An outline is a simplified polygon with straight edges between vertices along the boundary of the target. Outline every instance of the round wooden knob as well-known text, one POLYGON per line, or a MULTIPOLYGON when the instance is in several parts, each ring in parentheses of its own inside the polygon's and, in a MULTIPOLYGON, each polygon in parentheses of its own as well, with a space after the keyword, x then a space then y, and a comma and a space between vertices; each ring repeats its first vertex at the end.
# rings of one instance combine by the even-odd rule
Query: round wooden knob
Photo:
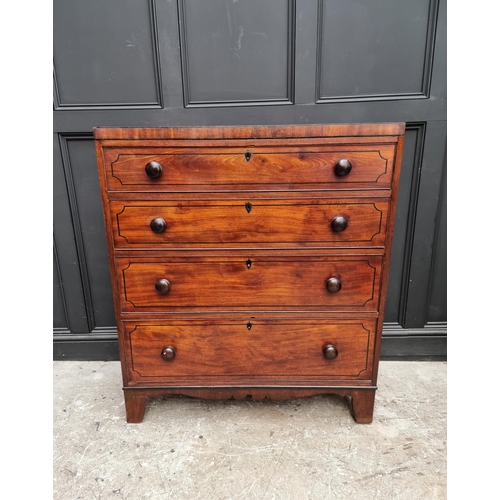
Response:
POLYGON ((162 173, 162 167, 160 163, 152 161, 147 164, 145 168, 146 173, 150 179, 156 179, 160 177, 162 173))
POLYGON ((331 360, 335 359, 338 355, 338 351, 334 345, 332 344, 328 344, 323 347, 323 354, 326 359, 331 360))
POLYGON ((155 287, 156 291, 160 294, 166 294, 169 292, 170 288, 170 282, 166 279, 161 279, 156 282, 155 287))
POLYGON ((150 224, 150 227, 153 232, 158 234, 162 233, 166 230, 167 226, 167 225, 164 219, 162 218, 157 217, 152 220, 150 224))
POLYGON ((341 232, 345 230, 347 228, 348 222, 346 218, 342 216, 337 216, 332 220, 331 225, 331 227, 334 232, 341 232))
POLYGON ((345 176, 349 174, 352 168, 352 165, 350 161, 346 159, 341 159, 336 163, 334 167, 334 171, 337 176, 345 176))
POLYGON ((169 361, 173 360, 175 358, 176 354, 176 349, 172 346, 165 346, 162 350, 161 355, 164 360, 169 361))
POLYGON ((334 277, 333 277, 329 279, 328 280, 326 284, 327 290, 331 293, 336 293, 340 291, 342 287, 340 280, 334 277))

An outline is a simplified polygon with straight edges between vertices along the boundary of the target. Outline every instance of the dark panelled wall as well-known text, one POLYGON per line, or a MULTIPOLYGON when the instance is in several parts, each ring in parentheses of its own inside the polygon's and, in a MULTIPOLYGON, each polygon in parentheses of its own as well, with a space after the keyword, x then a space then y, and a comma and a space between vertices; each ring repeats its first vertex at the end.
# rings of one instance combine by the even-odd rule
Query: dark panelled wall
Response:
POLYGON ((108 260, 92 133, 93 126, 145 127, 166 126, 256 125, 380 122, 406 122, 407 127, 382 349, 382 358, 443 359, 446 352, 446 1, 440 0, 169 0, 54 0, 54 359, 118 359, 118 354, 108 260))

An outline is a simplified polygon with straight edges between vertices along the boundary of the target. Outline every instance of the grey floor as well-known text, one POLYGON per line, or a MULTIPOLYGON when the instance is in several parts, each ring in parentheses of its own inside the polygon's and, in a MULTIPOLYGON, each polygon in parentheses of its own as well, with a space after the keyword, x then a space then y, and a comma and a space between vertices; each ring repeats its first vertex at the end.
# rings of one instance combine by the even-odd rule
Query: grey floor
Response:
POLYGON ((447 364, 442 362, 381 362, 374 420, 370 425, 355 424, 343 398, 322 396, 284 402, 210 402, 187 398, 149 400, 143 424, 129 424, 125 422, 119 362, 54 362, 53 500, 94 499, 253 499, 370 499, 447 499, 447 388, 447 364))

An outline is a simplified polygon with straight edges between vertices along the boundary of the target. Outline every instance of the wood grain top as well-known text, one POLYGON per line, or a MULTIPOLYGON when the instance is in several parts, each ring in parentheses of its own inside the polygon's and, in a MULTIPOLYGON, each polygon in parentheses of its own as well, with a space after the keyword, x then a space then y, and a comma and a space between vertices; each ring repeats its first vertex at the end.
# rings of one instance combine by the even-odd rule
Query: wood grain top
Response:
POLYGON ((230 126, 198 127, 132 128, 108 128, 94 127, 93 132, 95 140, 141 140, 148 139, 153 140, 162 139, 258 139, 331 137, 368 136, 399 136, 404 134, 405 123, 379 123, 375 124, 298 125, 276 126, 254 126, 234 127, 230 126))

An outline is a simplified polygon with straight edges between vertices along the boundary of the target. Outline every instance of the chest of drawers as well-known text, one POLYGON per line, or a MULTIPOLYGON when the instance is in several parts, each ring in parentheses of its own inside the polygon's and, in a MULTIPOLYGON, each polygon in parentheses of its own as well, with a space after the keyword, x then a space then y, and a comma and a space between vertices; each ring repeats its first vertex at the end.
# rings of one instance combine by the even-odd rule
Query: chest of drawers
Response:
POLYGON ((372 422, 398 182, 404 136, 404 124, 352 125, 180 128, 94 128, 94 133, 112 277, 127 421, 142 422, 148 396, 179 395, 218 399, 282 399, 333 393, 349 399, 355 420, 360 423, 372 422))

